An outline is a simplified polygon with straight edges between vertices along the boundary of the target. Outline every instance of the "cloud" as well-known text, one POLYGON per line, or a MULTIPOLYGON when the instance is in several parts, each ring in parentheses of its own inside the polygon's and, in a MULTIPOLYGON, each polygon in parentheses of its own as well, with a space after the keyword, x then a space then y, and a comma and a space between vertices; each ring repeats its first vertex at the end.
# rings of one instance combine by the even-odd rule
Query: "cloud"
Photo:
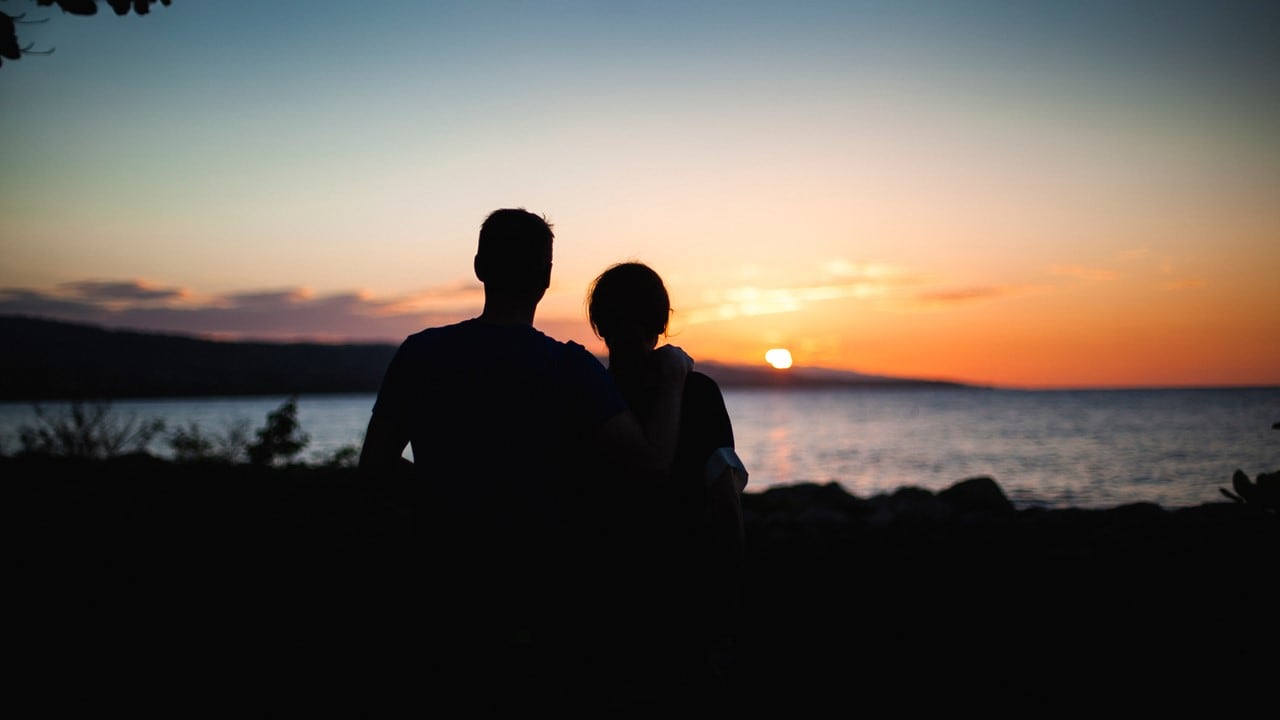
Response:
MULTIPOLYGON (((140 280, 87 280, 60 284, 50 289, 0 287, 0 314, 32 316, 147 331, 190 334, 232 339, 396 342, 424 328, 456 322, 477 315, 483 306, 483 287, 474 281, 457 281, 398 296, 378 296, 362 291, 317 294, 305 288, 279 288, 203 295, 184 288, 160 286, 140 280)), ((994 286, 948 289, 903 296, 901 288, 922 282, 886 265, 839 263, 823 267, 829 281, 789 287, 742 286, 705 291, 700 305, 676 308, 675 323, 684 326, 748 317, 798 312, 815 305, 845 299, 905 301, 911 307, 943 307, 1003 297, 1024 291, 1026 287, 994 286)), ((580 318, 541 316, 538 327, 558 337, 577 337, 583 329, 580 318)))
POLYGON ((976 302, 1003 298, 1028 292, 1030 288, 1026 286, 1005 286, 979 286, 932 291, 918 294, 913 298, 917 303, 927 306, 943 306, 976 302))
POLYGON ((0 314, 9 315, 26 315, 86 322, 97 322, 106 309, 81 300, 63 298, 37 290, 21 288, 0 288, 0 314))
POLYGON ((483 287, 478 281, 458 281, 458 282, 427 289, 410 295, 378 302, 370 301, 372 305, 376 305, 380 308, 378 312, 385 315, 408 314, 424 312, 437 312, 445 310, 472 310, 483 305, 483 287))
POLYGON ((842 260, 832 260, 823 264, 821 270, 828 281, 809 285, 767 288, 751 285, 708 291, 703 295, 703 304, 687 309, 677 308, 676 320, 684 326, 747 317, 797 312, 819 303, 843 299, 886 300, 915 309, 926 307, 939 308, 964 303, 1001 298, 1030 291, 1030 286, 1001 285, 940 290, 903 296, 902 288, 923 283, 925 279, 894 266, 881 263, 855 263, 842 260))
POLYGON ((308 290, 299 288, 280 290, 245 292, 223 295, 218 298, 218 304, 223 307, 237 308, 249 310, 260 309, 269 309, 292 306, 299 306, 314 300, 313 296, 308 290))
POLYGON ((58 287, 68 294, 89 301, 133 301, 138 302, 171 300, 184 298, 187 294, 181 289, 156 287, 142 280, 119 281, 106 281, 86 280, 76 282, 64 283, 58 287))
POLYGON ((871 282, 853 282, 853 283, 774 288, 763 288, 748 286, 709 291, 703 295, 705 304, 691 308, 677 311, 679 322, 688 325, 744 317, 796 312, 811 304, 847 298, 870 298, 884 295, 888 290, 887 284, 871 282))
POLYGON ((141 330, 185 333, 230 338, 284 340, 314 340, 397 341, 425 327, 455 322, 477 314, 483 304, 479 288, 462 283, 428 289, 407 296, 378 298, 364 292, 346 292, 318 295, 302 287, 232 293, 197 298, 196 294, 180 288, 158 288, 141 281, 91 281, 63 283, 51 290, 23 288, 0 288, 0 314, 33 316, 141 330))
POLYGON ((823 270, 829 277, 838 278, 853 278, 871 280, 881 280, 893 277, 900 277, 904 274, 900 269, 886 264, 872 262, 858 263, 837 259, 823 263, 823 270))

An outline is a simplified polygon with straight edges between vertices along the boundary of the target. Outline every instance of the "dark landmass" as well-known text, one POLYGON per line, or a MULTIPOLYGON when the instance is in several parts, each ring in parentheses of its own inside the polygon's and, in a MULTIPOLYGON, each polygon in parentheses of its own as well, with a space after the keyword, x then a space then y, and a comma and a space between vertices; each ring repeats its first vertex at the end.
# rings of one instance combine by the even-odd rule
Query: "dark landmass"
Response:
MULTIPOLYGON (((390 344, 348 344, 237 342, 119 330, 49 320, 0 316, 0 401, 54 400, 59 399, 230 396, 362 393, 375 393, 397 346, 390 344)), ((956 386, 950 383, 801 368, 785 371, 700 363, 697 367, 725 387, 822 387, 845 386, 872 387, 925 387, 956 386)))
POLYGON ((190 337, 111 330, 85 325, 18 317, 0 317, 0 400, 11 401, 93 398, 175 397, 351 393, 376 391, 396 347, 378 344, 348 345, 293 343, 223 342, 190 337))
POLYGON ((822 368, 793 367, 785 370, 721 364, 710 362, 695 362, 696 369, 714 379, 722 387, 730 388, 753 387, 780 388, 834 388, 845 387, 899 389, 973 387, 951 381, 920 379, 873 375, 822 368))
MULTIPOLYGON (((836 485, 800 485, 744 495, 747 573, 728 715, 801 717, 866 708, 1042 711, 1062 707, 1147 709, 1197 696, 1246 706, 1272 697, 1277 644, 1275 576, 1280 517, 1255 505, 1224 502, 1173 510, 1143 503, 1102 510, 1016 510, 990 479, 972 479, 937 493, 911 487, 873 498, 853 497, 836 485)), ((211 464, 177 464, 141 455, 99 462, 0 457, 0 516, 6 560, 7 650, 31 667, 54 667, 53 678, 143 684, 147 693, 174 684, 207 694, 243 692, 249 675, 272 693, 295 692, 285 670, 310 678, 298 698, 322 702, 333 692, 376 674, 385 685, 371 699, 402 683, 430 698, 430 679, 414 675, 409 627, 425 620, 395 601, 430 587, 429 569, 413 540, 416 517, 408 507, 359 483, 351 469, 296 467, 276 470, 211 464)))

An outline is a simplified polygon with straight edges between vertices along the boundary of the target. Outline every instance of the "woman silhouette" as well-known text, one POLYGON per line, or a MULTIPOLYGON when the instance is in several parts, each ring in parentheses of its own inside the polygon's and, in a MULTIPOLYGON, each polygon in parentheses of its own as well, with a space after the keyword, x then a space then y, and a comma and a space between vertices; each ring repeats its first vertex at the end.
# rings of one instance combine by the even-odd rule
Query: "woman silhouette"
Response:
MULTIPOLYGON (((677 448, 669 486, 640 498, 641 525, 628 557, 635 571, 629 602, 635 603, 637 621, 632 628, 633 647, 639 649, 634 677, 644 686, 635 690, 653 702, 715 700, 723 690, 742 569, 742 522, 739 496, 747 482, 747 472, 736 455, 730 420, 718 384, 702 373, 690 371, 685 382, 677 448)), ((659 380, 651 358, 660 336, 666 333, 671 310, 668 292, 658 274, 643 263, 629 262, 611 266, 591 284, 587 311, 594 331, 608 345, 610 373, 635 415, 643 422, 652 410, 659 380)))

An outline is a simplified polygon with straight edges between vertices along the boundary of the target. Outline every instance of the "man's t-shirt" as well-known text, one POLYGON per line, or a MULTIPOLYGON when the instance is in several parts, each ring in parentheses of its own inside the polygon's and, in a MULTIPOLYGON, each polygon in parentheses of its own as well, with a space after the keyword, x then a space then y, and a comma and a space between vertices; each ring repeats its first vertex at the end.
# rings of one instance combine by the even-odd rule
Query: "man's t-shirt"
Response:
POLYGON ((556 341, 528 326, 491 324, 472 319, 455 325, 428 329, 407 338, 388 367, 373 413, 387 414, 408 430, 420 476, 443 479, 455 472, 492 477, 509 470, 538 475, 557 471, 568 441, 576 443, 626 407, 606 369, 581 345, 556 341))
POLYGON ((472 584, 466 595, 501 594, 527 595, 533 587, 553 587, 556 574, 567 570, 556 559, 563 554, 566 532, 571 533, 575 485, 588 477, 582 465, 589 460, 595 429, 627 408, 611 377, 598 360, 579 344, 558 342, 530 327, 470 321, 426 330, 405 339, 388 368, 373 412, 406 428, 412 446, 424 527, 440 570, 456 581, 472 584))

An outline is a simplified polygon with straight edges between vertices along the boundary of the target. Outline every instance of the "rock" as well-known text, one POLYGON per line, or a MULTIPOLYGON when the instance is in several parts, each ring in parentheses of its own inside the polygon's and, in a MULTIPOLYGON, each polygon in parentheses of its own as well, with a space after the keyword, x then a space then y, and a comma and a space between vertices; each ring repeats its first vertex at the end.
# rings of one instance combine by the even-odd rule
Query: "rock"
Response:
POLYGON ((927 489, 910 486, 900 488, 887 497, 883 496, 873 499, 873 505, 878 505, 882 513, 887 509, 894 521, 905 519, 919 519, 940 520, 948 517, 952 512, 950 507, 940 501, 936 495, 927 489))
POLYGON ((974 513, 997 516, 1013 516, 1016 511, 1013 505, 995 481, 989 477, 982 476, 967 479, 957 483, 939 493, 938 498, 947 503, 959 513, 974 513))
POLYGON ((855 497, 837 483, 805 483, 770 488, 762 493, 746 493, 743 497, 743 510, 765 514, 776 513, 785 513, 797 515, 819 508, 826 512, 854 516, 866 514, 870 511, 865 500, 855 497))

